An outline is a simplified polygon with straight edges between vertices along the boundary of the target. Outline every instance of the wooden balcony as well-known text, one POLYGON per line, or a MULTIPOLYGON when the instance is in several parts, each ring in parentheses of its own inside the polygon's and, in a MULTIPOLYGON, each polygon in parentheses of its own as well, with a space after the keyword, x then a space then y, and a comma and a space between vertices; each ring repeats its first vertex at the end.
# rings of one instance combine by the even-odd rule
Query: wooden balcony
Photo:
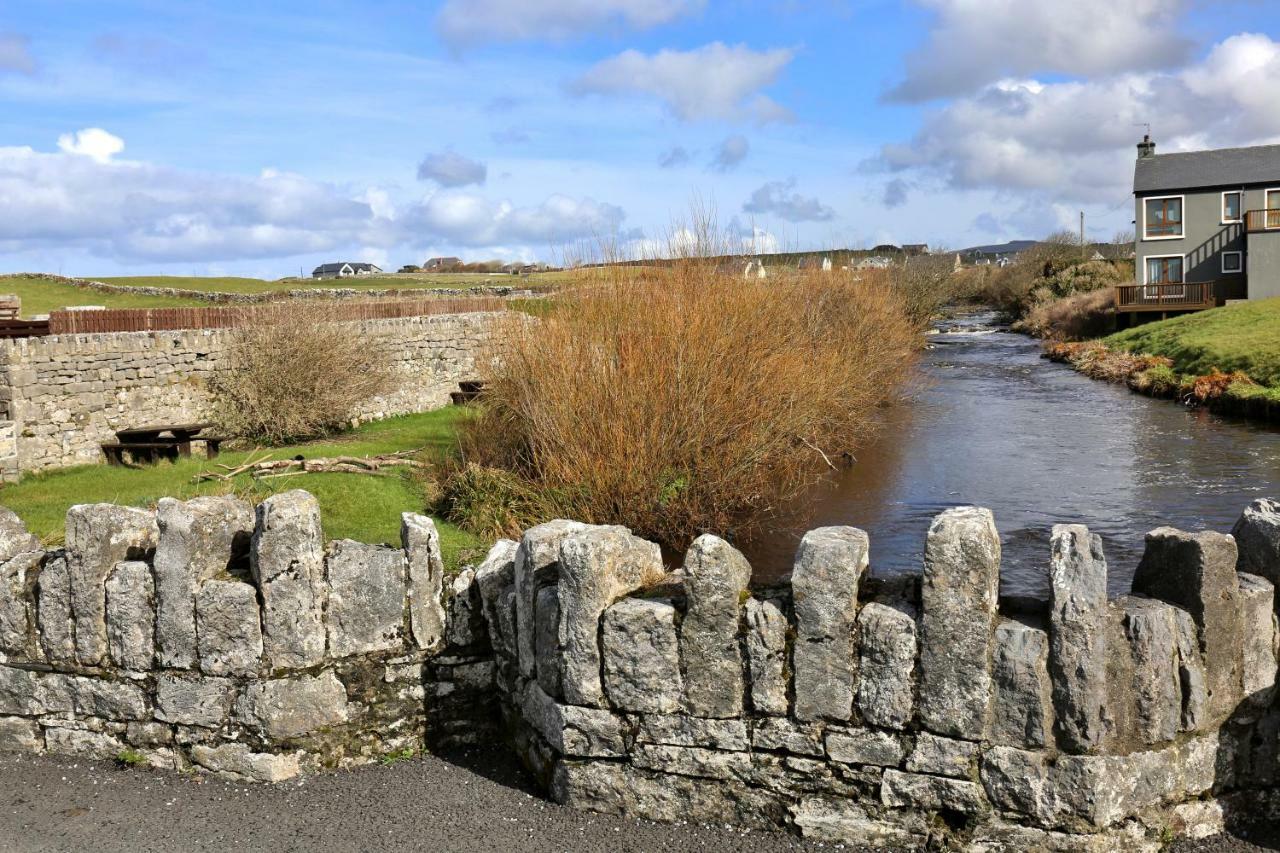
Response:
POLYGON ((1280 209, 1267 209, 1265 210, 1254 210, 1246 212, 1245 222, 1247 233, 1258 233, 1268 231, 1280 231, 1280 209))
POLYGON ((1153 311, 1165 312, 1206 310, 1217 306, 1215 282, 1190 282, 1179 284, 1122 285, 1116 287, 1116 311, 1121 312, 1142 312, 1153 311))

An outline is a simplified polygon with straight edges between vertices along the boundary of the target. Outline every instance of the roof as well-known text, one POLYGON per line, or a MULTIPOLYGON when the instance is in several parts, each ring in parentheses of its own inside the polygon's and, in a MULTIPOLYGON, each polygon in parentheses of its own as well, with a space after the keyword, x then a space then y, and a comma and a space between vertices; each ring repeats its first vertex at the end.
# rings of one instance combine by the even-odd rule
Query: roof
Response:
POLYGON ((962 250, 962 254, 969 255, 980 254, 985 255, 1016 254, 1027 250, 1037 245, 1038 241, 1032 240, 1014 240, 1002 244, 978 246, 962 250))
POLYGON ((380 268, 371 263, 361 262, 337 262, 323 264, 317 267, 313 271, 313 275, 319 274, 340 272, 345 267, 349 267, 354 271, 380 271, 380 268))
POLYGON ((1140 193, 1165 190, 1239 186, 1249 184, 1280 184, 1280 145, 1261 146, 1154 155, 1138 159, 1135 166, 1134 193, 1140 193))

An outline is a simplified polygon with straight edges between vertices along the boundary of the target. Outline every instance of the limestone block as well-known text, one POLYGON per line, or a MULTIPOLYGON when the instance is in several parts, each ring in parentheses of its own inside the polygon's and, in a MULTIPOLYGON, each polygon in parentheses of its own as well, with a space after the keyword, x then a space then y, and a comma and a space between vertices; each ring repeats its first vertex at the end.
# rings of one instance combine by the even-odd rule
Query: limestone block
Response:
POLYGON ((0 752, 41 752, 45 748, 40 725, 34 720, 21 717, 0 717, 0 752))
POLYGON ((517 648, 520 672, 527 677, 536 674, 535 617, 536 597, 540 586, 555 582, 560 560, 560 546, 566 537, 586 529, 581 523, 561 519, 538 525, 525 532, 514 555, 514 580, 516 595, 517 648))
POLYGON ((463 568, 450 583, 447 610, 447 626, 446 637, 448 644, 458 647, 468 647, 487 641, 479 586, 475 580, 475 570, 469 566, 463 568))
POLYGON ((625 745, 621 718, 610 712, 596 708, 560 704, 545 694, 535 681, 528 685, 522 706, 524 720, 538 732, 551 748, 561 755, 584 757, 616 757, 625 755, 625 745))
POLYGON ((971 742, 936 736, 922 731, 916 738, 914 749, 907 758, 905 768, 910 771, 965 779, 976 778, 979 744, 971 742))
POLYGON ((633 536, 626 528, 601 526, 587 528, 564 538, 560 548, 559 571, 559 645, 562 656, 561 676, 564 695, 567 703, 600 707, 604 704, 598 639, 600 618, 605 608, 627 594, 658 582, 664 576, 660 547, 633 536))
POLYGON ((1280 502, 1270 499, 1259 499, 1252 502, 1245 510, 1231 531, 1238 548, 1237 571, 1259 576, 1274 584, 1280 581, 1280 502))
POLYGON ((285 739, 299 737, 323 728, 344 724, 348 721, 347 696, 343 683, 330 671, 326 670, 319 675, 279 679, 249 683, 235 703, 235 718, 271 739, 285 739))
POLYGON ((886 728, 904 729, 913 717, 913 683, 917 645, 915 615, 895 607, 872 601, 862 607, 857 619, 858 646, 860 655, 857 696, 858 709, 866 722, 886 728))
POLYGON ((156 547, 157 528, 154 514, 140 509, 103 504, 74 505, 68 510, 66 520, 66 557, 70 581, 70 594, 74 626, 76 658, 81 665, 98 665, 107 654, 105 583, 108 574, 120 561, 149 558, 156 547))
POLYGON ((1136 732, 1145 744, 1154 744, 1174 739, 1178 731, 1181 715, 1181 694, 1175 665, 1176 653, 1176 623, 1173 607, 1160 601, 1129 597, 1121 602, 1124 612, 1124 629, 1133 659, 1133 691, 1136 702, 1136 732))
POLYGON ((35 550, 18 553, 0 565, 0 653, 17 658, 41 658, 40 647, 36 640, 35 623, 36 582, 44 556, 44 551, 35 550))
POLYGON ((1052 687, 1048 672, 1049 639, 1046 632, 1016 621, 1004 620, 996 628, 992 676, 993 684, 989 739, 994 743, 1017 747, 1042 748, 1049 745, 1052 728, 1052 687))
POLYGON ((143 562, 128 561, 117 564, 106 581, 106 615, 108 644, 111 660, 121 668, 141 672, 151 669, 155 651, 154 633, 155 617, 154 585, 150 566, 143 562))
POLYGON ((751 754, 694 747, 650 744, 637 744, 631 754, 631 762, 636 767, 658 771, 663 773, 712 779, 745 781, 750 779, 752 774, 751 754))
POLYGON ((846 730, 828 730, 825 738, 826 752, 833 761, 844 763, 896 767, 901 764, 906 753, 901 737, 895 734, 871 729, 850 729, 846 730))
POLYGON ((1221 720, 1232 713, 1242 697, 1242 671, 1243 627, 1238 576, 1236 572, 1237 548, 1231 536, 1210 532, 1190 534, 1166 527, 1147 533, 1145 551, 1133 581, 1133 592, 1171 603, 1188 611, 1196 623, 1200 648, 1204 659, 1211 717, 1221 720))
POLYGON ((162 673, 156 677, 156 719, 171 723, 210 728, 217 728, 225 723, 230 712, 234 695, 233 683, 229 679, 170 673, 162 673))
POLYGON ((199 664, 202 671, 211 675, 230 675, 250 677, 257 673, 264 648, 257 595, 252 585, 239 581, 208 580, 201 585, 196 596, 196 610, 199 664))
POLYGON ((401 528, 402 545, 408 564, 409 583, 408 592, 411 630, 415 641, 420 649, 432 648, 440 643, 444 633, 445 617, 442 602, 442 592, 444 571, 438 532, 431 518, 411 513, 403 513, 401 528))
POLYGON ((156 632, 157 658, 162 667, 193 668, 197 659, 195 594, 203 580, 226 578, 228 569, 246 559, 254 524, 253 508, 246 502, 230 496, 208 496, 185 501, 162 498, 157 507, 158 540, 154 562, 156 605, 156 632))
MULTIPOLYGON (((41 700, 37 698, 38 675, 31 671, 0 664, 0 715, 36 715, 45 713, 49 710, 41 700)), ((69 710, 70 702, 68 698, 66 710, 69 710)))
POLYGON ((981 786, 973 782, 927 775, 908 773, 890 769, 885 771, 881 794, 883 805, 895 808, 909 807, 934 812, 944 810, 968 814, 975 814, 986 810, 988 806, 981 786))
POLYGON ((37 694, 38 699, 51 713, 60 710, 69 695, 76 714, 111 720, 142 720, 150 717, 146 695, 140 688, 131 683, 110 681, 94 678, 52 674, 42 677, 37 694))
POLYGON ((325 632, 321 617, 327 596, 324 575, 323 536, 318 502, 307 492, 295 490, 270 496, 257 506, 257 524, 251 543, 251 566, 262 598, 262 629, 265 655, 272 670, 311 667, 321 662, 325 649, 325 632))
POLYGON ((681 709, 682 681, 677 636, 676 609, 667 601, 626 598, 610 606, 604 613, 601 634, 605 694, 613 707, 626 711, 660 714, 669 714, 681 709))
POLYGON ((788 710, 786 670, 787 656, 787 619, 778 603, 749 598, 744 607, 747 630, 746 637, 750 676, 751 705, 756 713, 783 717, 788 710))
POLYGON ((50 558, 39 573, 37 581, 37 610, 40 645, 48 660, 58 662, 71 662, 74 658, 74 625, 71 608, 70 576, 67 561, 62 554, 50 558))
POLYGON ((1208 690, 1203 660, 1199 647, 1198 632, 1194 621, 1188 612, 1179 608, 1174 609, 1177 652, 1177 665, 1181 706, 1180 731, 1198 731, 1209 722, 1208 690))
POLYGON ((744 556, 722 539, 704 533, 694 541, 686 554, 683 569, 687 602, 686 612, 680 626, 680 648, 685 676, 685 694, 688 710, 694 715, 710 717, 735 717, 742 712, 745 683, 739 633, 741 618, 741 607, 751 575, 751 567, 744 556))
POLYGON ((30 533, 16 513, 4 506, 0 506, 0 563, 4 563, 23 553, 43 550, 38 538, 30 533))
POLYGON ((701 747, 720 750, 745 751, 750 748, 750 739, 745 721, 740 720, 696 718, 681 714, 664 715, 648 714, 640 718, 636 734, 636 742, 682 746, 701 747))
POLYGON ((1055 735, 1060 747, 1072 751, 1087 752, 1099 749, 1106 734, 1104 718, 1107 695, 1106 672, 1107 607, 1106 586, 1107 569, 1101 539, 1079 525, 1055 525, 1051 545, 1050 631, 1049 671, 1051 676, 1055 715, 1055 735))
POLYGON ((752 749, 785 752, 800 755, 821 756, 825 754, 822 728, 819 724, 795 721, 788 718, 772 717, 760 720, 754 725, 752 733, 752 749))
POLYGON ((984 751, 981 758, 980 776, 982 784, 991 802, 998 811, 1019 813, 1042 825, 1051 825, 1055 818, 1056 809, 1049 777, 1049 767, 1044 753, 1003 746, 994 746, 984 751))
POLYGON ((558 586, 554 585, 543 586, 538 592, 535 604, 535 642, 536 672, 538 681, 543 690, 551 697, 558 698, 562 697, 560 652, 558 643, 559 627, 559 597, 558 586))
POLYGON ((838 843, 858 849, 924 849, 929 837, 929 827, 922 817, 913 821, 909 815, 874 817, 864 806, 843 798, 820 796, 811 796, 801 800, 792 811, 793 822, 802 837, 813 841, 838 843))
POLYGON ((403 639, 406 595, 404 551, 347 540, 340 540, 331 544, 326 562, 329 599, 325 616, 330 656, 341 657, 399 648, 403 639))
POLYGON ((239 743, 227 743, 216 746, 197 744, 191 748, 191 759, 198 765, 208 770, 240 779, 263 782, 280 782, 296 777, 301 771, 297 754, 254 753, 247 745, 239 743))
POLYGON ((796 640, 793 646, 793 661, 795 704, 794 715, 801 720, 827 719, 845 721, 852 717, 855 669, 853 626, 857 615, 858 590, 869 563, 869 541, 865 532, 852 527, 826 527, 810 531, 801 539, 792 576, 793 599, 796 622, 796 640))
POLYGON ((986 728, 986 717, 990 688, 991 644, 996 619, 1001 551, 999 537, 990 510, 973 507, 960 507, 943 512, 931 524, 926 539, 922 592, 919 710, 922 725, 938 734, 980 740, 986 728))
POLYGON ((46 727, 44 733, 47 752, 54 754, 106 760, 114 759, 125 747, 124 743, 116 737, 107 733, 59 727, 46 727))
POLYGON ((478 587, 489 641, 496 654, 512 659, 516 656, 514 634, 504 636, 500 630, 498 609, 501 596, 506 589, 513 589, 514 577, 514 556, 519 544, 511 540, 503 539, 494 544, 476 571, 476 583, 478 587))
POLYGON ((1248 703, 1256 708, 1268 707, 1273 699, 1277 670, 1277 632, 1274 599, 1275 591, 1272 582, 1256 575, 1241 573, 1239 577, 1241 601, 1243 648, 1242 668, 1243 694, 1248 703))

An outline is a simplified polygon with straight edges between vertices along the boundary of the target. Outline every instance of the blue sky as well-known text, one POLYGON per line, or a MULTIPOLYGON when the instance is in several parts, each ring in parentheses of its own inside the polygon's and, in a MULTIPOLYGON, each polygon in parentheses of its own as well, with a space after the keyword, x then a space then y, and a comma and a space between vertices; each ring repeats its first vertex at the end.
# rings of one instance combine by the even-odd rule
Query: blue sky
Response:
POLYGON ((1280 9, 1265 0, 812 0, 480 0, 269 3, 44 0, 0 5, 0 270, 60 270, 67 274, 243 274, 278 277, 333 259, 368 259, 393 268, 434 255, 551 260, 604 240, 635 253, 653 252, 697 203, 715 208, 720 225, 747 249, 860 246, 889 241, 953 246, 1038 236, 1075 223, 1081 209, 1098 239, 1129 227, 1128 191, 1134 143, 1149 122, 1163 151, 1280 141, 1280 9))

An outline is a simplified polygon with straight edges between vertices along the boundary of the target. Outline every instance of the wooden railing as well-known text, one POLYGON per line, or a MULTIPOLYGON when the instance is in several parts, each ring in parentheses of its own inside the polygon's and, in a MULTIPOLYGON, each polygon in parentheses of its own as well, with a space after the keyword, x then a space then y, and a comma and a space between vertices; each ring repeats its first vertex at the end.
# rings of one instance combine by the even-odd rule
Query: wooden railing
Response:
POLYGON ((1246 212, 1246 231, 1252 233, 1273 230, 1280 230, 1280 209, 1268 209, 1264 210, 1254 210, 1246 212))
POLYGON ((1179 284, 1121 285, 1116 287, 1116 306, 1118 311, 1157 311, 1200 310, 1216 307, 1215 282, 1190 282, 1179 284))

